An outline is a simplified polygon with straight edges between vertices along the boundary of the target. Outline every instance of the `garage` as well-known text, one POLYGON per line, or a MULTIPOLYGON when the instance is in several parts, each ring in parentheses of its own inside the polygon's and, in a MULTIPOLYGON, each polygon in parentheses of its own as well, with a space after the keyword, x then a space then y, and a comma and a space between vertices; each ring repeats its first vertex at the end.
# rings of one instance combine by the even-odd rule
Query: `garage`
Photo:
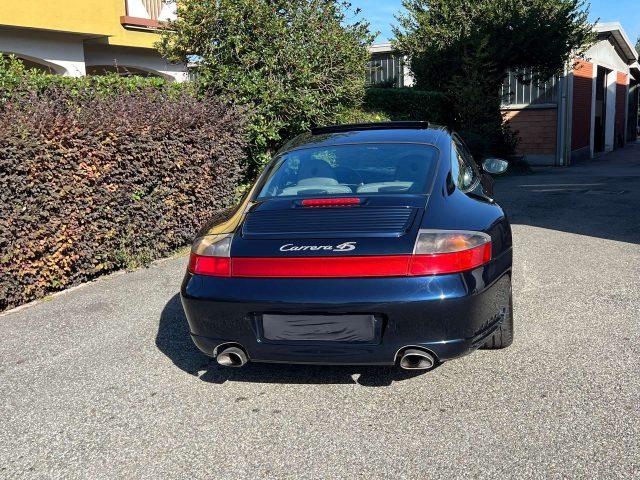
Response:
POLYGON ((640 77, 640 70, 636 51, 621 25, 617 22, 596 24, 597 40, 563 77, 554 78, 542 85, 523 83, 510 73, 503 88, 503 112, 506 120, 519 134, 521 141, 516 152, 532 165, 551 165, 566 166, 589 159, 624 146, 637 138, 638 113, 638 81, 640 77))

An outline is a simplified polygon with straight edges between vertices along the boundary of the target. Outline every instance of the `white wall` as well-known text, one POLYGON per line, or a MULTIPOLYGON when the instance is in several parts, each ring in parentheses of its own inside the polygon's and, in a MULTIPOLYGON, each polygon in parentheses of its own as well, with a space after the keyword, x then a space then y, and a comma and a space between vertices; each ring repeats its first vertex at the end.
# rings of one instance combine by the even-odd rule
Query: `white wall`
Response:
POLYGON ((188 80, 188 75, 186 67, 181 64, 172 64, 168 62, 155 51, 145 49, 121 47, 115 47, 107 45, 95 44, 91 45, 87 44, 84 50, 86 66, 115 66, 136 68, 160 75, 171 80, 180 82, 188 80))
POLYGON ((629 66, 620 57, 615 50, 615 49, 608 40, 601 40, 594 44, 585 54, 587 60, 595 64, 603 66, 611 70, 616 70, 628 74, 629 72, 629 66))
POLYGON ((99 44, 85 44, 80 36, 27 30, 0 29, 0 53, 12 54, 49 67, 59 74, 67 76, 84 76, 86 72, 86 66, 106 65, 138 68, 164 77, 171 80, 180 82, 188 80, 188 74, 185 66, 172 64, 163 59, 157 52, 148 49, 117 47, 99 44))
POLYGON ((598 85, 597 84, 597 74, 598 70, 597 65, 593 65, 592 82, 591 112, 590 127, 590 158, 594 158, 595 146, 595 130, 596 108, 596 98, 598 85))
POLYGON ((415 80, 411 72, 408 57, 405 56, 403 59, 404 61, 403 71, 404 81, 404 86, 408 87, 412 87, 414 84, 414 80, 415 80))
POLYGON ((616 106, 616 93, 617 89, 616 87, 617 71, 612 71, 607 76, 607 88, 606 111, 605 147, 605 151, 612 151, 615 144, 615 128, 616 106))
POLYGON ((67 76, 85 76, 84 52, 82 40, 76 36, 35 31, 0 29, 0 52, 20 56, 32 61, 51 67, 56 73, 67 76))
MULTIPOLYGON (((616 84, 618 71, 630 75, 630 68, 619 55, 611 43, 607 40, 600 40, 591 47, 585 54, 587 60, 594 64, 593 76, 596 78, 598 65, 611 70, 607 77, 606 117, 605 122, 605 140, 604 151, 610 151, 614 149, 615 139, 616 97, 617 91, 616 84)), ((594 149, 595 119, 595 94, 596 86, 594 81, 592 96, 591 142, 591 155, 593 155, 594 149)), ((627 103, 626 98, 624 103, 626 108, 627 103)))

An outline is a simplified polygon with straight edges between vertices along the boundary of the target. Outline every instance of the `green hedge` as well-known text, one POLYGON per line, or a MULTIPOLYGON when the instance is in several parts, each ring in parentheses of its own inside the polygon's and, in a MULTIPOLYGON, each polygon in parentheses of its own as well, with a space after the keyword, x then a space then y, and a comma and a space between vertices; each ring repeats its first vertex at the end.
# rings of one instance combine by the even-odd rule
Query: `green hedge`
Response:
MULTIPOLYGON (((242 162, 244 157, 246 119, 243 111, 226 105, 212 97, 198 99, 188 93, 147 88, 120 89, 119 95, 95 95, 94 81, 80 80, 76 82, 54 78, 45 89, 17 82, 10 89, 1 90, 4 100, 0 105, 0 310, 15 306, 118 269, 132 267, 166 255, 191 241, 196 231, 216 209, 230 206, 243 176, 242 162)), ((115 78, 99 79, 102 85, 121 82, 115 78)))
POLYGON ((379 112, 392 120, 421 120, 447 124, 447 108, 444 96, 441 93, 416 90, 412 88, 368 88, 366 92, 364 106, 365 111, 374 112, 379 112))
POLYGON ((45 94, 52 88, 64 89, 69 97, 82 97, 90 98, 96 95, 107 96, 117 96, 124 93, 131 93, 152 90, 163 91, 171 95, 177 95, 184 92, 193 93, 196 87, 191 83, 173 83, 158 77, 145 77, 135 76, 125 77, 113 74, 101 76, 69 77, 51 74, 33 69, 28 69, 18 60, 11 56, 4 56, 0 54, 0 101, 20 95, 45 94))

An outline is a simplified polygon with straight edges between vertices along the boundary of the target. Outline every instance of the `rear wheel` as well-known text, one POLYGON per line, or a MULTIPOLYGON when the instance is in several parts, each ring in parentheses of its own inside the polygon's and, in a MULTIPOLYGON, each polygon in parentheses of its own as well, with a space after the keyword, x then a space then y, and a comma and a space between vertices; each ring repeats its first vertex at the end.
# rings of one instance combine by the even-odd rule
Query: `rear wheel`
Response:
POLYGON ((513 331, 514 327, 513 322, 513 310, 512 293, 509 296, 509 304, 507 310, 506 308, 505 316, 502 323, 488 339, 482 348, 487 349, 502 349, 510 346, 513 342, 513 331))

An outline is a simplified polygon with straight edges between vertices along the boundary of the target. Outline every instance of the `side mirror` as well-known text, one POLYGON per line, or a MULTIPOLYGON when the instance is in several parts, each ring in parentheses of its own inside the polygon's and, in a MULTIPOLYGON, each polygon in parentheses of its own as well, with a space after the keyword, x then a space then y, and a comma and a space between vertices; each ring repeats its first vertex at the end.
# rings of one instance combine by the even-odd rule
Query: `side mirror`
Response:
POLYGON ((482 167, 484 171, 490 174, 495 175, 499 175, 504 173, 507 171, 509 164, 507 161, 499 158, 485 158, 482 162, 482 167))

